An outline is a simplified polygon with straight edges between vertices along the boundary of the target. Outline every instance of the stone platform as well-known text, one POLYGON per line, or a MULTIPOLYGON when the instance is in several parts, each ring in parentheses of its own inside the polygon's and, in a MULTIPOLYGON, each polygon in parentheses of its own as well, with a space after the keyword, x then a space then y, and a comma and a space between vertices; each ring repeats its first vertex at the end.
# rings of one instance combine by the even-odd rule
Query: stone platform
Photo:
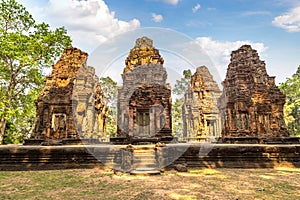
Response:
POLYGON ((151 162, 151 167, 155 164, 157 170, 167 169, 171 169, 178 164, 184 164, 189 168, 197 168, 201 167, 210 168, 272 168, 280 166, 293 167, 300 167, 300 144, 286 145, 236 144, 186 143, 168 144, 159 148, 154 145, 132 145, 130 149, 125 145, 110 145, 102 144, 85 146, 81 145, 51 146, 37 146, 7 145, 0 146, 0 170, 39 170, 77 168, 91 168, 104 165, 118 170, 129 172, 141 168, 146 168, 149 166, 143 161, 151 162))
POLYGON ((69 145, 79 145, 96 144, 100 144, 101 142, 97 139, 74 139, 62 138, 64 139, 56 140, 38 139, 30 139, 24 140, 24 145, 33 145, 40 146, 38 145, 45 146, 52 146, 69 145))
POLYGON ((300 138, 298 137, 267 137, 269 138, 263 137, 220 137, 217 142, 219 143, 230 144, 300 144, 300 138))
POLYGON ((164 136, 162 137, 118 137, 110 138, 110 142, 113 144, 118 145, 139 144, 143 144, 150 143, 155 144, 160 142, 163 143, 176 143, 178 142, 178 138, 177 137, 169 136, 164 136))

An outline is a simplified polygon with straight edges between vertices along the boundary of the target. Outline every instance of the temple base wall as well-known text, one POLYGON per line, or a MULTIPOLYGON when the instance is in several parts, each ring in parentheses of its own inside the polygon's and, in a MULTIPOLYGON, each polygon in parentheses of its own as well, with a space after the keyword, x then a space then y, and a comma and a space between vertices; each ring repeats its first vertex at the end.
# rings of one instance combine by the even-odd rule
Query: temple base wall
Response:
POLYGON ((219 143, 230 144, 300 144, 300 138, 296 137, 255 137, 221 137, 223 138, 219 138, 217 142, 219 143))
MULTIPOLYGON (((160 155, 159 159, 161 163, 160 165, 166 169, 171 169, 177 164, 186 164, 188 168, 261 168, 290 167, 300 167, 300 144, 290 145, 273 145, 251 144, 211 144, 199 143, 189 144, 180 143, 178 144, 168 144, 163 147, 156 147, 160 155), (179 157, 170 163, 170 157, 179 157)), ((103 145, 88 145, 84 146, 80 145, 56 146, 31 146, 9 145, 0 146, 0 170, 31 170, 54 169, 81 168, 90 168, 100 166, 104 166, 103 163, 108 162, 105 166, 112 167, 117 167, 122 165, 122 149, 127 147, 123 145, 103 145)))

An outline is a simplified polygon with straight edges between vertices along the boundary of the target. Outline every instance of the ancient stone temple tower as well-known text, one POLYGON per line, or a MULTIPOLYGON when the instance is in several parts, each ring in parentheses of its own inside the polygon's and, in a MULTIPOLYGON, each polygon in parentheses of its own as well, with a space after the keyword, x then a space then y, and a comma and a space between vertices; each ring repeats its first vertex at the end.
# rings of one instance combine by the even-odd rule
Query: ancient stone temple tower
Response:
POLYGON ((183 127, 183 136, 190 140, 197 140, 199 141, 207 139, 207 137, 219 137, 221 130, 219 112, 217 105, 217 101, 221 94, 221 90, 219 88, 217 84, 214 80, 207 67, 203 66, 198 67, 196 71, 191 78, 191 81, 188 89, 185 94, 184 103, 182 107, 183 127))
POLYGON ((98 82, 98 78, 95 74, 94 68, 86 65, 88 54, 76 48, 68 47, 54 66, 51 75, 46 77, 45 81, 46 83, 44 88, 36 101, 37 111, 37 115, 34 132, 35 132, 35 139, 46 140, 62 140, 66 139, 73 140, 84 138, 88 139, 93 138, 99 138, 105 136, 105 121, 107 108, 101 87, 98 82))
POLYGON ((221 113, 223 126, 222 135, 224 137, 257 137, 262 138, 283 137, 287 137, 288 135, 283 118, 283 108, 285 101, 285 96, 278 88, 275 84, 275 77, 271 77, 267 74, 264 61, 261 61, 256 50, 252 49, 250 45, 244 45, 237 50, 232 52, 231 57, 231 62, 228 67, 227 71, 226 78, 222 84, 224 88, 221 98, 219 100, 219 108, 221 113))
POLYGON ((158 50, 153 47, 153 41, 147 37, 137 38, 135 46, 130 52, 125 61, 126 66, 122 74, 123 84, 118 90, 118 116, 117 120, 118 128, 117 132, 119 137, 142 139, 148 140, 152 139, 165 140, 172 139, 171 118, 171 90, 170 85, 166 83, 167 75, 166 69, 163 66, 164 61, 158 50))

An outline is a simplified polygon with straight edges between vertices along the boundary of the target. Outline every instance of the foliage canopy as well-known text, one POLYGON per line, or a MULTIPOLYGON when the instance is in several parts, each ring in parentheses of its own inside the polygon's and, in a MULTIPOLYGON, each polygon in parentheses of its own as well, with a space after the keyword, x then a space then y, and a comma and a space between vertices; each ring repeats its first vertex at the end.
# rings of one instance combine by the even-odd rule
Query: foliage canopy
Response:
POLYGON ((285 122, 286 122, 288 130, 291 135, 296 135, 300 136, 300 66, 299 66, 296 73, 290 78, 287 78, 287 80, 279 86, 281 90, 286 96, 286 103, 284 107, 285 122))
POLYGON ((172 105, 172 125, 173 135, 174 135, 180 138, 182 137, 183 129, 182 110, 182 106, 184 102, 184 95, 188 88, 189 87, 192 75, 191 71, 189 69, 183 71, 183 76, 180 80, 176 80, 176 84, 174 85, 173 94, 175 94, 176 98, 175 102, 172 105))
POLYGON ((106 77, 101 77, 100 80, 101 85, 106 99, 109 107, 108 110, 108 115, 106 124, 106 128, 107 134, 111 136, 112 137, 116 136, 117 130, 117 121, 116 123, 117 115, 117 110, 116 106, 117 96, 117 82, 116 82, 108 76, 106 77))
POLYGON ((56 59, 61 53, 65 47, 71 45, 71 40, 64 27, 58 28, 51 31, 49 25, 45 23, 37 24, 25 7, 13 0, 2 0, 0 3, 0 117, 1 121, 0 126, 0 144, 5 134, 8 141, 5 142, 17 142, 22 137, 21 133, 28 133, 35 116, 35 109, 34 102, 43 84, 43 69, 52 65, 56 59), (17 137, 12 135, 18 135, 17 137))

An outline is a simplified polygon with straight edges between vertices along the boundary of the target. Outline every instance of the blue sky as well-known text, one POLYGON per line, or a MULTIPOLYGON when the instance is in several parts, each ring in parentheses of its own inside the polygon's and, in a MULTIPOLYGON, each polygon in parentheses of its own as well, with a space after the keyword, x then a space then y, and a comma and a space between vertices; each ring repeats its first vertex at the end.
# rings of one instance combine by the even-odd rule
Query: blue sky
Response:
POLYGON ((266 61, 268 74, 277 76, 276 82, 280 83, 295 72, 300 63, 300 3, 296 0, 232 0, 228 1, 222 0, 104 0, 88 0, 84 1, 70 0, 44 0, 40 1, 26 0, 17 0, 29 10, 37 21, 49 23, 53 28, 62 26, 66 27, 73 40, 75 46, 90 53, 103 42, 121 33, 131 30, 147 27, 154 27, 167 28, 184 34, 200 46, 211 58, 215 65, 220 71, 221 77, 224 77, 227 66, 229 64, 230 52, 245 43, 251 44, 259 52, 261 59, 266 61))

